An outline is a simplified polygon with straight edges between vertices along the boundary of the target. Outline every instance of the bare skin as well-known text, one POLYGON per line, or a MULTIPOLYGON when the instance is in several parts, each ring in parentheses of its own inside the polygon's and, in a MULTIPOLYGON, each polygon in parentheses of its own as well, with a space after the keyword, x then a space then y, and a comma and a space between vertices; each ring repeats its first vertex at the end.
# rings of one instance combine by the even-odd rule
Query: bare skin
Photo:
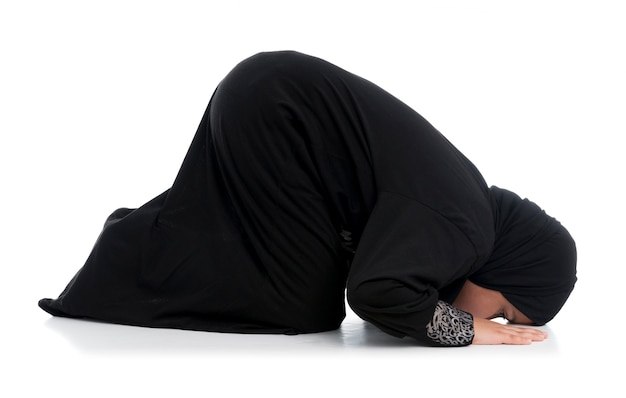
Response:
POLYGON ((500 292, 484 288, 473 283, 468 280, 457 297, 452 304, 456 307, 473 315, 474 319, 474 337, 473 344, 482 345, 504 344, 519 345, 530 344, 534 342, 542 341, 547 338, 547 334, 540 330, 532 328, 515 326, 508 324, 503 324, 490 320, 501 316, 511 323, 529 325, 535 323, 527 317, 510 303, 500 292))

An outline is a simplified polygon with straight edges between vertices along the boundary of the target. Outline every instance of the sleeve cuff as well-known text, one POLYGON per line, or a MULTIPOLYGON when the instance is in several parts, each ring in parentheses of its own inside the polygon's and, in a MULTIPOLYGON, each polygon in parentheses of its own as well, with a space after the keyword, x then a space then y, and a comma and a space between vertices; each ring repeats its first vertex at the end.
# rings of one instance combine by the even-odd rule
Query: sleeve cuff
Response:
POLYGON ((427 324, 427 336, 434 344, 442 346, 465 346, 472 343, 474 336, 473 318, 471 314, 461 310, 443 301, 439 300, 435 309, 432 320, 427 324))

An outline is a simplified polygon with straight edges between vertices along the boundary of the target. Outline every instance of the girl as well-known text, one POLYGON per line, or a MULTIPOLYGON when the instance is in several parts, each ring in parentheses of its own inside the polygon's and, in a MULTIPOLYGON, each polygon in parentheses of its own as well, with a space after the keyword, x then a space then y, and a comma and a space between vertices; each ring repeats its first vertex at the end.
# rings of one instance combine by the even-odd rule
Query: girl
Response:
POLYGON ((564 227, 533 203, 507 190, 488 186, 475 166, 429 123, 409 107, 374 84, 322 60, 295 52, 260 53, 238 64, 217 87, 173 186, 138 209, 118 209, 108 218, 88 260, 57 299, 41 299, 39 306, 55 316, 82 317, 124 324, 225 332, 297 334, 338 329, 345 315, 345 297, 356 314, 393 336, 409 336, 424 345, 461 346, 472 344, 527 344, 547 337, 541 330, 498 323, 488 319, 501 316, 513 323, 543 325, 554 317, 568 298, 576 280, 576 251, 574 242, 564 227))

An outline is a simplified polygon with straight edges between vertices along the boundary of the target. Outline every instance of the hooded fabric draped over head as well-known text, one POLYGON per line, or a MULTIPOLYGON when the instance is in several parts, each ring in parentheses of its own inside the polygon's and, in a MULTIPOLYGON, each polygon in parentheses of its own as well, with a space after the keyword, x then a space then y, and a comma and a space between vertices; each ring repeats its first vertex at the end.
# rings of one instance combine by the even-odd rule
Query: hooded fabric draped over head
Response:
POLYGON ((527 199, 522 199, 513 192, 495 187, 491 187, 492 195, 494 199, 496 238, 494 249, 488 261, 476 272, 468 276, 471 281, 486 288, 499 291, 518 309, 537 324, 542 325, 551 320, 562 307, 573 289, 576 281, 576 252, 575 243, 566 229, 556 220, 548 215, 535 204, 527 199))
POLYGON ((427 329, 440 305, 440 293, 470 276, 478 283, 499 290, 538 324, 547 321, 557 312, 572 287, 572 244, 558 243, 569 236, 553 220, 529 203, 501 190, 489 188, 475 166, 418 113, 376 85, 320 59, 293 52, 261 53, 241 62, 220 83, 211 100, 172 188, 138 208, 117 210, 109 217, 88 259, 57 299, 42 299, 38 305, 53 315, 92 318, 121 324, 228 332, 301 333, 337 329, 345 316, 345 297, 357 314, 392 335, 412 337, 432 345, 427 329))

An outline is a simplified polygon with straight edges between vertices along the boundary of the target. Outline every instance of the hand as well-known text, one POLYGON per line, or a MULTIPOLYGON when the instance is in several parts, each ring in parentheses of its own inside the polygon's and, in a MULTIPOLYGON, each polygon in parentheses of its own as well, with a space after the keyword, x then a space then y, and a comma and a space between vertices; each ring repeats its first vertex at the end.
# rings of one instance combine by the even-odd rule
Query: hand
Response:
POLYGON ((502 324, 486 319, 478 318, 474 318, 474 338, 472 344, 481 345, 507 344, 518 345, 526 345, 536 341, 542 341, 547 338, 547 334, 541 330, 525 327, 520 327, 502 324))

